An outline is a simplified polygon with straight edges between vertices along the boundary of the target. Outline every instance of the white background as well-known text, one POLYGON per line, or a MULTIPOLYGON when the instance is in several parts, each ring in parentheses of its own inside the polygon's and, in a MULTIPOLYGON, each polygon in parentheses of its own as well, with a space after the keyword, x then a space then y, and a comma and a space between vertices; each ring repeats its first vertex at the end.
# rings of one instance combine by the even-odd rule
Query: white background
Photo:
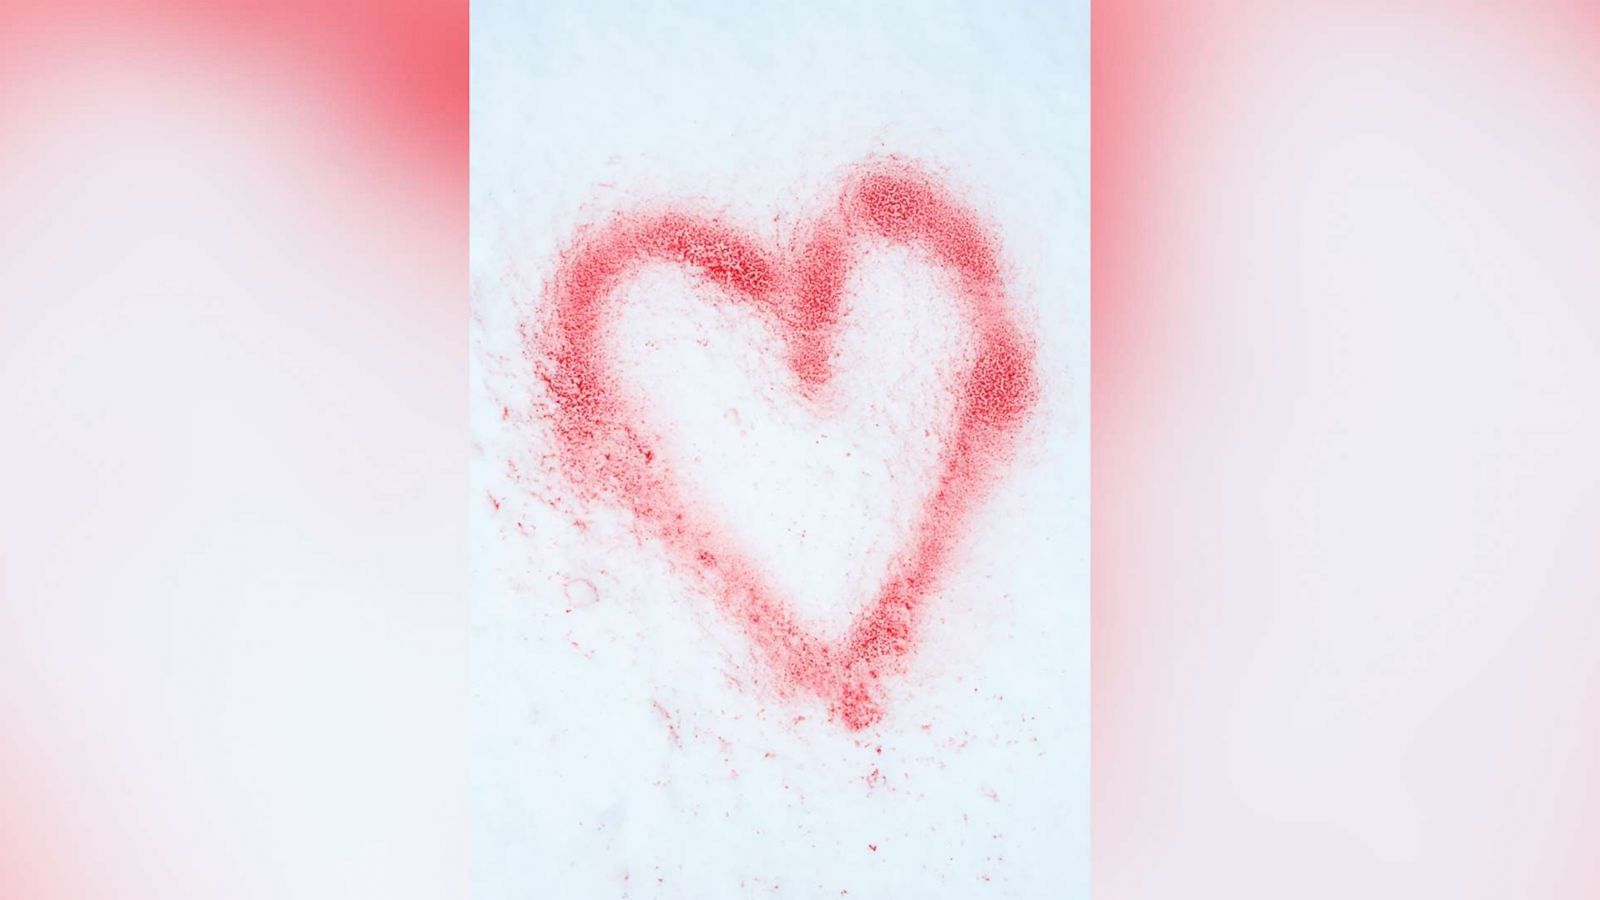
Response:
MULTIPOLYGON (((1048 897, 1088 895, 1088 17, 1086 4, 806 4, 750 10, 743 5, 481 4, 472 11, 472 267, 474 284, 473 695, 473 886, 476 897, 1048 897), (943 178, 1001 234, 1020 320, 1037 333, 1045 395, 1001 484, 974 519, 929 607, 926 631, 880 725, 854 734, 827 720, 820 701, 774 695, 743 642, 656 543, 639 537, 618 510, 577 503, 549 464, 550 444, 515 329, 536 307, 557 250, 580 224, 646 203, 683 198, 777 241, 834 191, 849 164, 891 153, 917 159, 943 178)), ((877 582, 931 469, 893 435, 940 425, 949 408, 941 389, 962 353, 948 290, 912 253, 878 253, 852 277, 835 415, 819 416, 782 389, 771 337, 750 314, 717 305, 681 273, 650 272, 623 291, 613 347, 628 385, 646 403, 684 481, 703 494, 816 628, 839 629, 877 582)))

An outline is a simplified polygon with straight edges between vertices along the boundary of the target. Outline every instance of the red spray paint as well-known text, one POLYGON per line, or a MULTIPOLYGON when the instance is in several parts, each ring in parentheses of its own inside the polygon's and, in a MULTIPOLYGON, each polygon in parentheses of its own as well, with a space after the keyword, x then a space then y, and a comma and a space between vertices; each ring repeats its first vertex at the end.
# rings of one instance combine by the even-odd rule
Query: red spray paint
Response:
POLYGON ((716 217, 672 211, 616 217, 583 236, 563 254, 547 288, 548 327, 530 332, 527 350, 554 403, 552 424, 563 467, 578 489, 620 502, 677 560, 699 572, 722 611, 739 625, 785 687, 818 695, 828 704, 831 716, 851 730, 863 729, 884 717, 882 682, 901 670, 916 641, 919 614, 988 479, 1007 458, 1009 447, 1037 395, 1032 345, 1008 314, 997 241, 981 221, 930 176, 905 162, 887 161, 861 165, 847 179, 838 201, 787 248, 766 247, 716 217), (975 361, 956 383, 956 422, 940 458, 937 480, 877 595, 859 611, 842 639, 825 640, 805 629, 762 572, 741 554, 725 528, 691 502, 637 423, 642 420, 619 387, 604 335, 618 290, 646 263, 676 263, 759 310, 784 341, 797 390, 807 397, 833 377, 833 353, 846 277, 868 239, 906 244, 952 274, 977 347, 975 361))

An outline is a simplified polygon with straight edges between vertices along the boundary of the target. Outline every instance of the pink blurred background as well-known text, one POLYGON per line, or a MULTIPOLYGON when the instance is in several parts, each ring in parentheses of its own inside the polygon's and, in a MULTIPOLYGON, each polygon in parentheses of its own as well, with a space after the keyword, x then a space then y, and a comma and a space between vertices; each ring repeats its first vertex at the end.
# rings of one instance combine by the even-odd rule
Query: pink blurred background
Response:
POLYGON ((1096 894, 1104 898, 1188 897, 1600 898, 1600 306, 1600 9, 1547 4, 1227 3, 1096 3, 1093 26, 1094 853, 1096 894))
POLYGON ((0 898, 441 898, 465 894, 465 459, 467 20, 466 3, 0 3, 0 573, 0 898))
MULTIPOLYGON (((1600 654, 1600 511, 1600 353, 1600 15, 1584 5, 1188 4, 1121 2, 1094 8, 1095 870, 1100 897, 1600 897, 1600 654)), ((86 3, 0 4, 0 750, 0 897, 447 897, 465 894, 466 24, 465 3, 86 3)))

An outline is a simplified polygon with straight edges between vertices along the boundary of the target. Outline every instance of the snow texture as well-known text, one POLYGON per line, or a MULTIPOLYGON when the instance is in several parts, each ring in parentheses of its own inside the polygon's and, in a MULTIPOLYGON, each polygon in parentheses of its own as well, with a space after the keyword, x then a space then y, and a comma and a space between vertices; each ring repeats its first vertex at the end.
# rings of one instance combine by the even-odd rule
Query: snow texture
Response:
MULTIPOLYGON (((478 898, 1088 897, 1088 239, 1088 14, 1087 3, 546 3, 474 2, 472 15, 473 567, 472 891, 478 898), (550 401, 528 341, 548 325, 549 284, 573 243, 618 215, 688 207, 780 252, 836 204, 855 166, 904 160, 939 182, 998 238, 1011 314, 1033 343, 1039 395, 1014 446, 960 533, 923 610, 905 668, 886 680, 882 719, 852 730, 820 698, 786 688, 696 575, 621 503, 573 484, 556 451, 550 401)), ((818 636, 840 636, 892 568, 934 480, 973 345, 950 274, 911 247, 867 241, 850 273, 825 403, 796 389, 771 323, 682 266, 647 265, 616 288, 606 340, 621 382, 669 468, 818 636)))

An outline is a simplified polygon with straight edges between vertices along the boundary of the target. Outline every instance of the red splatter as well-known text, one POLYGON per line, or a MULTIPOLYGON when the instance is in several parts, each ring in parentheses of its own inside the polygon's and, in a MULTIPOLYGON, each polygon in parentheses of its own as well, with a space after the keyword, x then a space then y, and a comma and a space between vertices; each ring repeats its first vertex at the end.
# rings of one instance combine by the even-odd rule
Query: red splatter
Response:
POLYGON ((785 249, 765 247, 717 218, 677 212, 620 216, 587 233, 564 253, 546 291, 551 320, 544 331, 529 329, 528 353, 554 401, 553 425, 564 468, 579 488, 620 501, 679 559, 701 573, 722 610, 740 625, 784 685, 825 699, 832 717, 852 731, 868 727, 884 717, 882 682, 900 669, 915 644, 919 613, 987 480, 1000 465, 1037 392, 1032 347, 1008 314, 997 242, 980 220, 924 172, 906 163, 890 161, 862 165, 847 179, 837 204, 785 249), (641 419, 620 390, 603 336, 613 294, 646 263, 674 262, 759 310, 784 339, 796 389, 804 396, 830 380, 845 281, 866 240, 875 238, 908 245, 953 274, 976 341, 976 361, 957 385, 957 417, 932 491, 883 586, 839 641, 827 641, 805 629, 759 569, 740 554, 724 528, 690 501, 634 423, 641 419))
POLYGON ((569 604, 566 611, 570 613, 573 609, 590 606, 599 602, 599 592, 595 585, 587 579, 581 578, 568 578, 563 588, 563 592, 569 604))

